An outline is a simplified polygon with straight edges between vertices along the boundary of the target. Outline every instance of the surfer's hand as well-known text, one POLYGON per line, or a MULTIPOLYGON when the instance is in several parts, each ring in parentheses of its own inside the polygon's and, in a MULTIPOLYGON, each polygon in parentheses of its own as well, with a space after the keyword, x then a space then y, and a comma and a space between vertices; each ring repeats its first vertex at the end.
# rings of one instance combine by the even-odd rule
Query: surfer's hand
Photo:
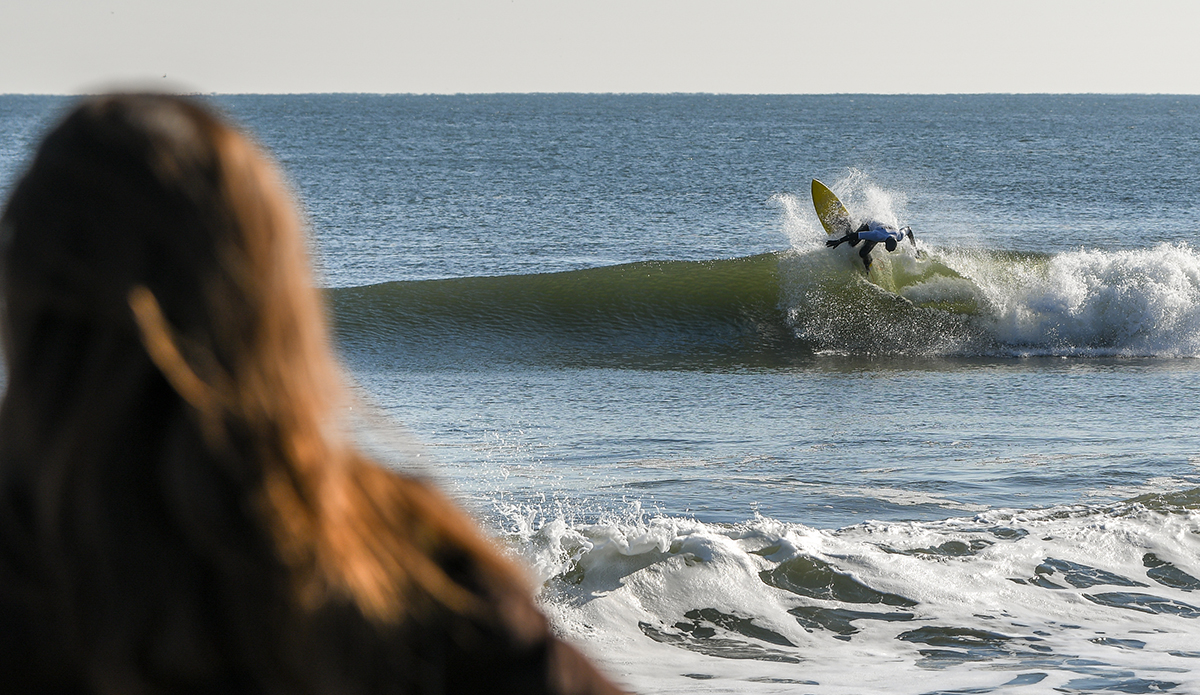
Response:
POLYGON ((825 241, 825 245, 830 248, 835 248, 841 244, 846 239, 833 239, 825 241))

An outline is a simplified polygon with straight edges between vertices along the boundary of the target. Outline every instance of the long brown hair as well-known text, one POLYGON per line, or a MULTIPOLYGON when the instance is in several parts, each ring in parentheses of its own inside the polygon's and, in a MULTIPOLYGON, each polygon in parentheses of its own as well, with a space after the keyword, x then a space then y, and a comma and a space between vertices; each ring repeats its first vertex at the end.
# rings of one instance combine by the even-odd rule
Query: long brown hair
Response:
POLYGON ((246 137, 191 99, 158 95, 114 95, 86 100, 47 136, 0 217, 0 253, 7 388, 0 410, 0 622, 0 676, 19 688, 103 692, 404 692, 608 690, 610 686, 549 633, 519 574, 445 498, 421 482, 386 471, 362 457, 345 435, 343 379, 330 347, 320 298, 308 270, 302 221, 274 166, 246 137))

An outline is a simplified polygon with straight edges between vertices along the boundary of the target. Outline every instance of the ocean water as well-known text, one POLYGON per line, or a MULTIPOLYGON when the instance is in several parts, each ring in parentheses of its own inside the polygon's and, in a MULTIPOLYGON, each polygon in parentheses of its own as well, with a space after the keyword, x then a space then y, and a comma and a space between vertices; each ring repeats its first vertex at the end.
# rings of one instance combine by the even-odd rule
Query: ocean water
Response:
MULTIPOLYGON (((625 686, 638 693, 1135 693, 1200 691, 1200 248, 1200 97, 1122 96, 293 95, 205 97, 246 125, 282 163, 311 219, 315 255, 335 318, 339 345, 364 402, 364 442, 393 465, 434 477, 526 562, 555 625, 625 686), (869 280, 852 248, 827 249, 807 192, 814 176, 832 186, 854 214, 912 226, 918 243, 878 257, 869 280)), ((38 136, 69 99, 0 95, 0 192, 7 191, 38 136)))

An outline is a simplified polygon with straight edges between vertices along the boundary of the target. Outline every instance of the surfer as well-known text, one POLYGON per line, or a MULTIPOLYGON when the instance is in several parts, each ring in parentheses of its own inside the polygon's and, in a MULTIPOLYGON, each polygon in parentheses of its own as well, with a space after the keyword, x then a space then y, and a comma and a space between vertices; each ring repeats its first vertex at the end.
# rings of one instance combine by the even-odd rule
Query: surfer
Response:
POLYGON ((862 242, 864 246, 858 251, 868 273, 871 265, 870 251, 881 241, 889 253, 897 249, 898 244, 906 238, 915 246, 915 239, 911 228, 907 226, 898 229, 890 225, 874 221, 870 221, 862 224, 857 230, 850 232, 839 238, 826 241, 826 246, 830 248, 837 248, 840 244, 848 242, 853 248, 862 242))

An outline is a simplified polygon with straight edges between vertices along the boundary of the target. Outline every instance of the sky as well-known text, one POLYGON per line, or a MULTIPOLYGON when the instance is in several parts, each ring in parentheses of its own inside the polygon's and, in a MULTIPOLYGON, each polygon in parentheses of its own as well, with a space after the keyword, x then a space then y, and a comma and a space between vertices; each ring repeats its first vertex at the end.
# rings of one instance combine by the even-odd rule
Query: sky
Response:
POLYGON ((0 93, 78 94, 133 87, 207 93, 296 93, 319 92, 436 93, 540 92, 864 93, 1149 93, 1200 94, 1200 3, 1195 0, 840 0, 824 2, 793 0, 0 0, 0 93))

